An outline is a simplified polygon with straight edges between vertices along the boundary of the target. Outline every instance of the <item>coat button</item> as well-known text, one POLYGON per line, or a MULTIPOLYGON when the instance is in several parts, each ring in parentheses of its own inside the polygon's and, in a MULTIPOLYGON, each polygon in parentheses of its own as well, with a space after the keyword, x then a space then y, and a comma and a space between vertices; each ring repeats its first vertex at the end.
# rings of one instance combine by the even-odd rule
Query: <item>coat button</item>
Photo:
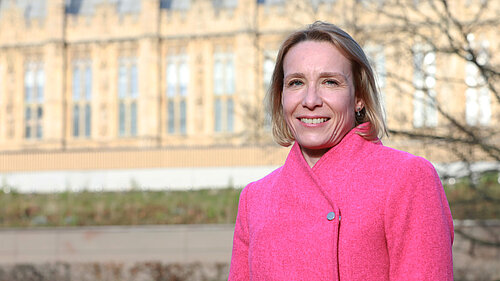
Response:
POLYGON ((329 212, 327 215, 327 219, 330 221, 334 220, 335 216, 335 213, 333 212, 329 212))

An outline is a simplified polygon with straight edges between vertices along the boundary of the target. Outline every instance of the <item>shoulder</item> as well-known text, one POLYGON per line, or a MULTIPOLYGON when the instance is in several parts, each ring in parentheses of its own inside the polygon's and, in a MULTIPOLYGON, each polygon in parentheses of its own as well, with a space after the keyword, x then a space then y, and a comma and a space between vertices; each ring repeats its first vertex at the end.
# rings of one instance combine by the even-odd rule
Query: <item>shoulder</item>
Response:
POLYGON ((256 181, 250 183, 243 189, 242 194, 241 196, 252 197, 260 193, 264 193, 270 190, 275 183, 279 178, 283 167, 281 166, 270 173, 264 177, 256 181))
POLYGON ((388 197, 397 201, 405 199, 421 197, 419 198, 443 197, 443 188, 438 174, 432 163, 425 158, 402 151, 380 145, 380 149, 372 156, 374 160, 371 165, 377 162, 379 172, 384 175, 385 180, 389 183, 387 186, 388 197))
POLYGON ((276 182, 280 177, 282 166, 261 179, 250 183, 243 189, 240 195, 239 202, 238 213, 243 209, 242 213, 246 214, 249 226, 258 221, 266 217, 266 213, 269 207, 276 203, 273 194, 273 188, 276 182))
POLYGON ((374 164, 376 163, 380 165, 383 165, 386 169, 390 167, 399 171, 404 172, 404 170, 408 170, 426 172, 435 172, 434 166, 426 159, 422 157, 414 155, 410 153, 389 147, 379 144, 372 144, 369 150, 370 152, 366 154, 366 159, 374 164))
POLYGON ((434 186, 440 186, 440 179, 432 163, 422 157, 414 155, 410 153, 381 145, 372 143, 367 145, 357 157, 362 160, 356 160, 357 164, 357 171, 362 171, 378 182, 384 183, 388 190, 396 187, 400 188, 403 186, 413 186, 413 188, 421 188, 430 184, 434 186), (421 184, 425 182, 428 184, 421 184))
POLYGON ((437 177, 436 170, 431 162, 426 159, 422 157, 411 154, 407 152, 402 151, 387 147, 384 147, 386 152, 384 153, 389 156, 389 158, 392 163, 392 165, 397 167, 400 172, 407 174, 407 176, 427 175, 431 175, 437 177))

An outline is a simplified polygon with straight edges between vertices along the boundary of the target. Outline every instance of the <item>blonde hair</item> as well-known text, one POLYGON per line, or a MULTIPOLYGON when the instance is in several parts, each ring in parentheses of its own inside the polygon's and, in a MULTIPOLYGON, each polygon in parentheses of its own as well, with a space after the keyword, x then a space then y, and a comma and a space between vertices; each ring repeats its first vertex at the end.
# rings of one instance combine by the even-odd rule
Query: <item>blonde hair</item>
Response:
POLYGON ((288 146, 292 144, 295 139, 287 125, 283 115, 282 102, 282 96, 284 75, 283 64, 284 58, 290 49, 297 44, 304 41, 315 41, 328 42, 332 44, 350 61, 356 97, 364 100, 364 107, 361 111, 361 116, 356 116, 356 126, 369 121, 371 125, 358 133, 367 140, 376 142, 385 135, 387 135, 387 130, 383 115, 383 111, 379 99, 379 93, 377 88, 373 71, 365 54, 357 42, 347 33, 335 25, 318 21, 303 29, 295 32, 288 36, 281 46, 277 58, 266 100, 271 113, 273 133, 274 140, 279 144, 283 146, 288 146))

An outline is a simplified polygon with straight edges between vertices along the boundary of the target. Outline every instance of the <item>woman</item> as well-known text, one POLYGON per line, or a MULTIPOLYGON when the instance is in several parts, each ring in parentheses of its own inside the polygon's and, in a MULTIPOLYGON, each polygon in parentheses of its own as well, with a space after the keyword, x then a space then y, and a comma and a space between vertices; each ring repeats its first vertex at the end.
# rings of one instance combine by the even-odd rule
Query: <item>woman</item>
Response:
POLYGON ((259 181, 249 184, 241 193, 235 229, 229 280, 453 280, 452 260, 453 224, 448 204, 440 181, 433 166, 425 159, 383 146, 379 140, 386 130, 373 73, 361 48, 348 34, 332 24, 317 22, 304 29, 291 34, 281 46, 274 71, 268 99, 272 108, 273 132, 276 141, 283 146, 293 145, 284 165, 259 181))

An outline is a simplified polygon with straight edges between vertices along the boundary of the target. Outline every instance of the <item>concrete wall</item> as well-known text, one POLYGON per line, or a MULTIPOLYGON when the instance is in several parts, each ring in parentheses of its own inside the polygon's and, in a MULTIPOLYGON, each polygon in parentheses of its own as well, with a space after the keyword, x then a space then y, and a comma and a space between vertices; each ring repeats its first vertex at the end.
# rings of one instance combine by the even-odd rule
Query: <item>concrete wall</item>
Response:
POLYGON ((0 173, 0 179, 4 192, 10 192, 12 188, 19 192, 27 193, 34 192, 46 192, 81 191, 85 190, 94 191, 118 191, 134 189, 149 190, 184 190, 206 188, 245 187, 248 183, 258 180, 273 171, 278 166, 255 166, 253 167, 204 167, 182 168, 125 169, 105 170, 70 171, 61 170, 57 171, 21 172, 0 173))

